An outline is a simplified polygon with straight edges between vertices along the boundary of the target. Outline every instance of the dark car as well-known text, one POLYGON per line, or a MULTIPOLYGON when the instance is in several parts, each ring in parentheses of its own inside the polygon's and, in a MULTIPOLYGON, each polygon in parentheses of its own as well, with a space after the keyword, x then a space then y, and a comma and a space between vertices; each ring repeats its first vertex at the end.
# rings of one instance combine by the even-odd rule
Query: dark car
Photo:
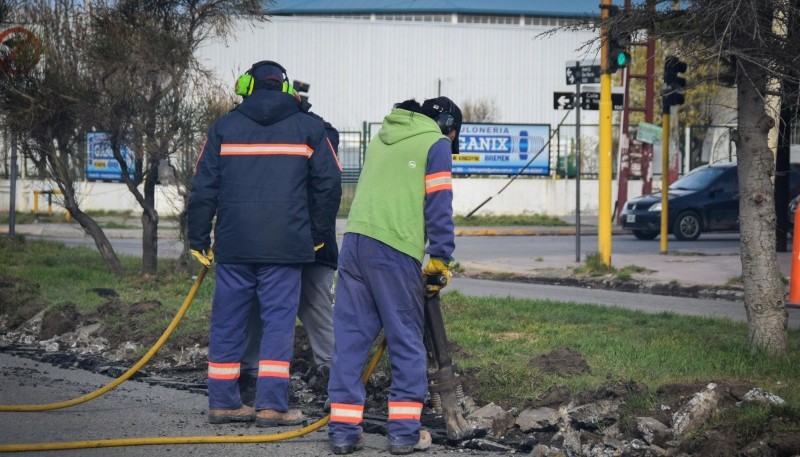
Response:
MULTIPOLYGON (((795 220, 795 216, 797 209, 798 205, 800 205, 800 195, 796 195, 790 202, 788 209, 788 215, 789 225, 790 229, 793 229, 794 224, 795 220)), ((789 234, 793 234, 793 230, 790 230, 789 229, 789 234)))
MULTIPOLYGON (((698 167, 674 182, 669 188, 668 194, 669 208, 668 230, 679 240, 696 240, 702 232, 738 230, 739 203, 737 167, 735 163, 721 163, 698 167)), ((661 193, 657 193, 639 197, 628 202, 621 215, 624 229, 630 230, 639 239, 653 239, 660 234, 661 208, 661 193)))

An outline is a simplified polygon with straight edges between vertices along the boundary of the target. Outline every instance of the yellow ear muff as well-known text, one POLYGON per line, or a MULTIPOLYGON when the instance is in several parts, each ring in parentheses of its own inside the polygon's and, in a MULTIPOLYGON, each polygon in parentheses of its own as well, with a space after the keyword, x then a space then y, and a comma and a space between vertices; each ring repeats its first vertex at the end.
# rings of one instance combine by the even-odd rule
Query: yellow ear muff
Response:
POLYGON ((255 82, 253 76, 248 73, 243 73, 237 80, 235 86, 235 93, 241 96, 246 97, 252 94, 255 82))

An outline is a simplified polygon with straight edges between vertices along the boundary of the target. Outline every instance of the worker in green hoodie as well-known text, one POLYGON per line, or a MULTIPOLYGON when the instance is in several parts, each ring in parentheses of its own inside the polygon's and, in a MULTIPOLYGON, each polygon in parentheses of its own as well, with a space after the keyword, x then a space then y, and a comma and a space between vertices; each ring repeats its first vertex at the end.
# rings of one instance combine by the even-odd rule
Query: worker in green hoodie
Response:
POLYGON ((408 100, 397 105, 384 119, 380 131, 367 147, 365 161, 348 218, 339 259, 339 276, 334 311, 334 348, 329 385, 331 408, 329 434, 334 454, 348 454, 363 447, 362 427, 365 390, 360 381, 360 374, 375 338, 384 330, 391 362, 392 379, 388 408, 389 451, 393 454, 407 454, 430 447, 432 436, 421 428, 420 418, 427 389, 427 363, 423 337, 425 287, 432 294, 448 284, 455 246, 451 185, 452 153, 458 153, 458 138, 462 117, 460 109, 447 97, 439 97, 420 104, 414 100, 408 100), (421 271, 426 253, 430 258, 422 273, 444 277, 444 284, 424 285, 421 271))

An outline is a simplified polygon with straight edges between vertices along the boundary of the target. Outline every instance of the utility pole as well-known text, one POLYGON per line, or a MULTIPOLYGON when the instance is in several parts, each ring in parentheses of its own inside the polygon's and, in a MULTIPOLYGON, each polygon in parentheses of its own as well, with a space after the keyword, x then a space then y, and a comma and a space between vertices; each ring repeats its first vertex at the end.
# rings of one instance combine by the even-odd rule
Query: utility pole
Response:
POLYGON ((12 136, 11 145, 11 154, 10 187, 9 218, 9 230, 8 235, 10 239, 15 237, 16 188, 17 178, 17 149, 16 138, 12 136))

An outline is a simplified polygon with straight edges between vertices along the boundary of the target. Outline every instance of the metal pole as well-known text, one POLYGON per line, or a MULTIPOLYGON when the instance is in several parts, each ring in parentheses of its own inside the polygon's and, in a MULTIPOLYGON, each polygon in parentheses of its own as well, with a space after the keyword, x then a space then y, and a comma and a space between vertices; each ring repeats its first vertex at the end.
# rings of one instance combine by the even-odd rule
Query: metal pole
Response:
MULTIPOLYGON (((608 28, 603 26, 601 34, 602 38, 599 114, 599 175, 598 179, 599 189, 598 228, 598 251, 601 261, 605 265, 611 265, 611 252, 612 248, 611 229, 612 204, 611 200, 612 156, 612 136, 611 75, 608 71, 609 65, 608 28)), ((608 19, 611 0, 601 0, 601 19, 608 19)))
POLYGON ((668 225, 669 211, 668 205, 669 169, 669 147, 670 125, 670 109, 666 107, 662 116, 662 122, 663 130, 662 134, 661 181, 661 202, 660 239, 660 254, 668 254, 668 235, 669 229, 668 225))
POLYGON ((12 137, 11 144, 11 150, 10 191, 9 214, 9 230, 8 235, 13 238, 15 235, 16 188, 17 168, 17 152, 16 139, 12 137))
MULTIPOLYGON (((581 114, 581 81, 582 77, 580 68, 580 61, 577 61, 575 69, 575 74, 579 76, 576 81, 575 112, 576 112, 576 154, 575 158, 576 178, 576 257, 575 261, 579 263, 581 260, 580 243, 581 231, 580 205, 580 200, 581 148, 580 134, 581 114)), ((568 177, 568 156, 566 160, 567 175, 568 177)))

